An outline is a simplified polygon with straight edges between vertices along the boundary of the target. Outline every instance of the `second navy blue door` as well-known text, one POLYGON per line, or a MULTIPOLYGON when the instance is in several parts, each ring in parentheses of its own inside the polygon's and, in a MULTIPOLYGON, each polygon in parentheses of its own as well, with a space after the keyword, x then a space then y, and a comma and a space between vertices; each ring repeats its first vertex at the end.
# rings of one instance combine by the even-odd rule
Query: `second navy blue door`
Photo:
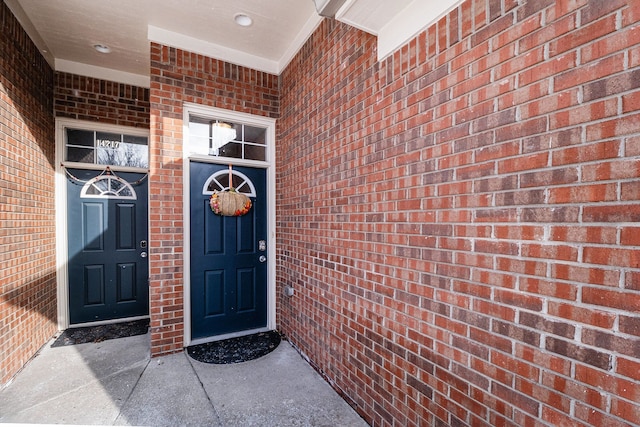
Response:
POLYGON ((147 207, 147 183, 142 173, 119 173, 120 178, 111 175, 89 170, 73 169, 69 172, 79 180, 67 179, 68 215, 68 238, 69 256, 68 263, 70 324, 76 324, 142 316, 148 316, 149 310, 147 239, 148 218, 147 207), (129 188, 127 182, 139 182, 129 188))
POLYGON ((195 162, 190 162, 190 231, 191 320, 192 340, 262 328, 267 326, 267 223, 266 170, 246 167, 234 167, 233 185, 240 192, 248 192, 251 188, 253 206, 247 214, 237 217, 220 216, 213 213, 209 206, 210 190, 229 188, 228 166, 195 162))

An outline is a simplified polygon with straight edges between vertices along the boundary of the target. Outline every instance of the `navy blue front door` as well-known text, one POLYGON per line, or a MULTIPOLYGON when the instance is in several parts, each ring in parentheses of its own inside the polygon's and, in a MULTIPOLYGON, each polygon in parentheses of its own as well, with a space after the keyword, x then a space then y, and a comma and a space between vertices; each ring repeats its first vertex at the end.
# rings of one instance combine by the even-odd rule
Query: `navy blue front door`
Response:
POLYGON ((240 192, 248 192, 251 188, 255 195, 251 197, 253 205, 248 213, 240 217, 220 216, 213 213, 209 204, 210 190, 229 188, 228 166, 195 162, 190 163, 190 231, 191 320, 192 340, 262 328, 267 326, 267 223, 266 170, 234 166, 233 186, 240 192))
POLYGON ((101 172, 73 169, 69 173, 77 179, 68 178, 67 182, 69 311, 71 324, 110 320, 148 315, 149 296, 148 287, 148 261, 146 257, 148 229, 147 194, 147 182, 141 173, 120 173, 116 176, 103 174, 93 181, 101 172))

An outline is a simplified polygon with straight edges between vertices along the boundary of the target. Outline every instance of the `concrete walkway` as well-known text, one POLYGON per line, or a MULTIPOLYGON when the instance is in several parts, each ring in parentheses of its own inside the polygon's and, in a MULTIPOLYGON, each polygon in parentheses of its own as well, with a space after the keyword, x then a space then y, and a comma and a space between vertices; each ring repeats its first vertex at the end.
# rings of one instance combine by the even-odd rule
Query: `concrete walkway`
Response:
POLYGON ((148 334, 88 344, 52 348, 49 343, 6 388, 0 391, 0 423, 96 425, 181 426, 367 426, 352 408, 306 363, 289 343, 284 341, 271 353, 259 359, 234 365, 205 364, 191 359, 185 352, 150 360, 148 334))

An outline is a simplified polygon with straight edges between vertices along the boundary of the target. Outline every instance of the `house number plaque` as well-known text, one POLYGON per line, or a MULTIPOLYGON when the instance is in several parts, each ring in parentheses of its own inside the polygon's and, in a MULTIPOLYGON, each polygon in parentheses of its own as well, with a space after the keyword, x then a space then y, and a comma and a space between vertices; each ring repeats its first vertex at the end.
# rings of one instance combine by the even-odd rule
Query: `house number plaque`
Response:
POLYGON ((98 139, 96 142, 99 147, 102 147, 114 149, 118 149, 119 147, 120 141, 111 140, 105 139, 98 139))

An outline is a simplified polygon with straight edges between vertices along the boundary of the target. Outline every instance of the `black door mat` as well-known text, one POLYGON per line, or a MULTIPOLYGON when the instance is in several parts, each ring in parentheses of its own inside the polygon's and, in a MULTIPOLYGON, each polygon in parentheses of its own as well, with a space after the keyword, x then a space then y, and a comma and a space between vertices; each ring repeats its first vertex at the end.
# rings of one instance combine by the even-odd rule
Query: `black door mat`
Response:
POLYGON ((53 343, 51 347, 57 347, 77 344, 90 343, 95 343, 107 340, 146 334, 149 327, 149 319, 142 319, 142 320, 94 326, 74 328, 70 328, 64 331, 53 343))
POLYGON ((203 363, 222 364, 230 364, 243 362, 255 359, 264 356, 274 350, 278 346, 281 341, 281 335, 276 331, 269 331, 256 334, 239 337, 187 347, 187 352, 192 358, 203 363))

